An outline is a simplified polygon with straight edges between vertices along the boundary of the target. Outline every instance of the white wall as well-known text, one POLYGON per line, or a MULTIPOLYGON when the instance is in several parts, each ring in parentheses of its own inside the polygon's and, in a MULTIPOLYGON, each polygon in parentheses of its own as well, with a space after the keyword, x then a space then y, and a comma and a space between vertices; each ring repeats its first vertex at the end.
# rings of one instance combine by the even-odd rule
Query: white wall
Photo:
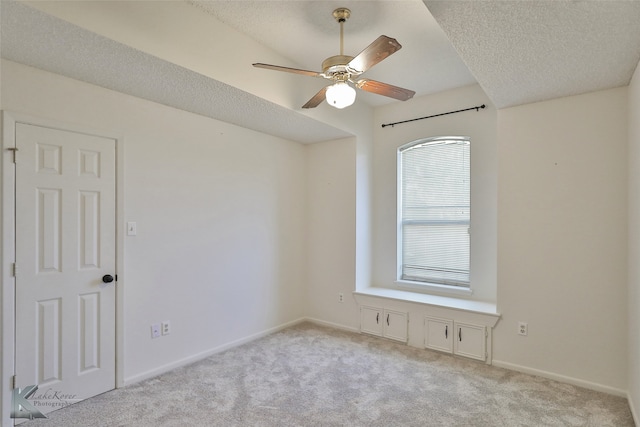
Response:
POLYGON ((305 315, 306 245, 306 206, 307 166, 306 147, 297 143, 258 133, 6 61, 2 65, 2 109, 111 132, 124 138, 124 185, 125 220, 138 222, 138 236, 125 238, 124 270, 120 270, 119 291, 125 292, 124 319, 125 323, 124 380, 133 380, 219 347, 295 320, 305 315), (171 320, 172 334, 155 340, 150 339, 150 323, 171 320))
POLYGON ((498 115, 499 188, 498 199, 498 310, 503 314, 494 334, 494 364, 570 380, 577 379, 585 385, 624 395, 627 385, 627 189, 627 87, 499 110, 498 115), (516 334, 518 320, 528 322, 529 334, 526 338, 516 334))
POLYGON ((352 294, 356 280, 356 138, 350 138, 309 145, 307 150, 309 179, 308 194, 308 226, 307 237, 309 246, 308 255, 308 308, 307 317, 344 327, 357 328, 359 323, 358 308, 352 294), (340 303, 338 299, 339 292, 343 294, 344 302, 340 303))
POLYGON ((475 85, 376 108, 374 118, 373 178, 373 242, 372 285, 378 287, 393 287, 396 279, 396 211, 397 193, 396 180, 397 176, 396 157, 397 148, 409 142, 425 137, 459 135, 471 137, 471 183, 472 187, 471 214, 472 241, 471 246, 471 286, 474 293, 470 299, 496 302, 496 240, 497 176, 496 111, 480 87, 475 85), (468 108, 485 104, 487 108, 423 120, 382 128, 383 124, 468 108))
POLYGON ((628 312, 629 316, 628 347, 628 392, 629 402, 636 422, 640 422, 640 262, 637 262, 640 258, 640 66, 638 66, 629 87, 629 107, 628 122, 629 151, 628 155, 629 163, 629 229, 628 256, 629 278, 628 312))

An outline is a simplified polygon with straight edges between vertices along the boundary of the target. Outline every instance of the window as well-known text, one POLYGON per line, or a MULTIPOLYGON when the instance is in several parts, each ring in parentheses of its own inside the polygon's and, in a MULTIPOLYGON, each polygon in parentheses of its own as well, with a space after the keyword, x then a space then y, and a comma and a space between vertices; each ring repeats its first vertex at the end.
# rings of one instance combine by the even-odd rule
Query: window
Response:
POLYGON ((398 274, 400 280, 469 288, 470 230, 470 139, 465 137, 438 137, 418 140, 400 147, 398 153, 398 274))

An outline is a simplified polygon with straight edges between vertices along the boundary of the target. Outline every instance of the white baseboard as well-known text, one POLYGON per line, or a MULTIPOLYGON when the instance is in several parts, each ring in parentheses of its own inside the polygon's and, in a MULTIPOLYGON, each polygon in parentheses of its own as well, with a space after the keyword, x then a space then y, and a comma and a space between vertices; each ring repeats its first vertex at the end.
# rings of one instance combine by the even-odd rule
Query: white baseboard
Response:
POLYGON ((640 418, 637 416, 639 415, 635 408, 636 408, 634 401, 629 393, 627 393, 627 398, 628 402, 632 415, 635 425, 640 425, 640 418))
POLYGON ((359 328, 356 328, 343 325, 325 321, 323 320, 308 317, 301 320, 306 321, 316 324, 346 331, 359 333, 360 332, 359 328))
POLYGON ((554 373, 540 370, 494 359, 491 365, 498 367, 546 378, 565 383, 605 393, 628 398, 628 394, 626 390, 624 390, 608 386, 579 379, 554 373))
POLYGON ((212 355, 241 345, 255 340, 274 333, 307 320, 303 317, 260 332, 213 348, 182 359, 176 361, 124 379, 124 386, 130 385, 159 375, 175 369, 204 359, 212 355))

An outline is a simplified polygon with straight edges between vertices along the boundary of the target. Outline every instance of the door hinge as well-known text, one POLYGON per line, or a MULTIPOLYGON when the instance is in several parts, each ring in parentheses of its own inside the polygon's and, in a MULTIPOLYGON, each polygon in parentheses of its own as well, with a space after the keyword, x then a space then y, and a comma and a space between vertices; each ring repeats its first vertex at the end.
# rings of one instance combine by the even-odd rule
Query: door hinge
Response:
POLYGON ((10 389, 13 390, 15 389, 17 384, 17 380, 16 375, 13 375, 10 380, 10 389))
POLYGON ((16 272, 17 270, 16 263, 12 263, 11 268, 11 275, 12 277, 16 277, 16 272))
POLYGON ((12 151, 13 153, 13 162, 15 165, 16 161, 16 152, 20 150, 17 149, 19 148, 11 147, 6 149, 9 151, 12 151))

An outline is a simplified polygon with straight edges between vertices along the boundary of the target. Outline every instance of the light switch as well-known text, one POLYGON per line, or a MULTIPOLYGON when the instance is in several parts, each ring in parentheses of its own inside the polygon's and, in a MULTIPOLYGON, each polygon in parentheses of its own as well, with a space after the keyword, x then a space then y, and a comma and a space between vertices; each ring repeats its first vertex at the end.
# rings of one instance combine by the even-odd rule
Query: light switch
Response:
POLYGON ((137 227, 136 222, 127 222, 127 235, 130 236, 136 236, 137 232, 137 227))

